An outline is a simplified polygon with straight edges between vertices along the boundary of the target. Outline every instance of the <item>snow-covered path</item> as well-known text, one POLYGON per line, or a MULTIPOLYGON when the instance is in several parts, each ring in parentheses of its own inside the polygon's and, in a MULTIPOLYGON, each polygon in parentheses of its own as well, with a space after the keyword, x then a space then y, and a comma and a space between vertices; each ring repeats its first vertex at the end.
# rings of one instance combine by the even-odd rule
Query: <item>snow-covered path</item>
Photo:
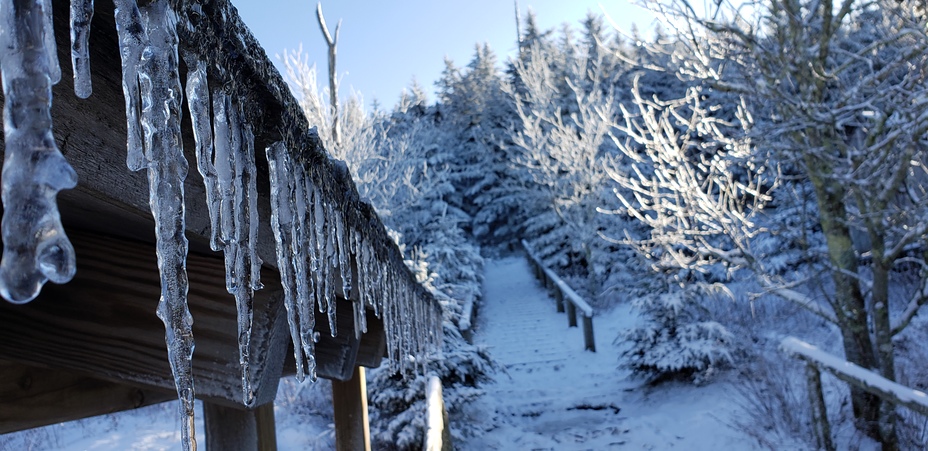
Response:
POLYGON ((666 384, 655 389, 642 388, 639 381, 628 379, 626 373, 617 369, 617 352, 612 342, 620 329, 628 326, 634 319, 626 307, 622 306, 593 318, 598 353, 583 351, 582 328, 568 328, 566 315, 556 313, 554 301, 533 277, 524 258, 516 256, 487 262, 485 289, 475 342, 489 347, 492 354, 508 373, 497 374, 497 381, 484 387, 488 393, 471 407, 475 420, 485 422, 487 431, 460 444, 460 449, 518 449, 522 450, 679 449, 694 450, 749 449, 753 446, 743 438, 733 439, 734 433, 720 419, 731 415, 732 405, 723 383, 698 388, 683 384, 666 384))

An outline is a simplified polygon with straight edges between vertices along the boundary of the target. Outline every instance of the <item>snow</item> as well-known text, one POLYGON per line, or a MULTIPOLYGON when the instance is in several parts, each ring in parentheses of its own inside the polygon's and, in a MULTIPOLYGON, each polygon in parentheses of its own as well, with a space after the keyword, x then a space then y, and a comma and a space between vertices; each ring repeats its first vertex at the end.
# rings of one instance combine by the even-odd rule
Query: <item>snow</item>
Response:
POLYGON ((429 378, 426 396, 427 414, 427 426, 426 441, 428 451, 437 451, 442 449, 442 436, 444 420, 444 405, 442 399, 442 386, 441 381, 436 375, 429 378))
POLYGON ((637 321, 626 304, 601 313, 595 319, 596 342, 601 344, 598 353, 583 351, 583 337, 581 328, 568 328, 565 316, 556 312, 554 301, 531 275, 527 261, 521 256, 487 262, 485 294, 477 323, 476 343, 488 345, 492 354, 505 368, 508 374, 497 374, 496 382, 485 387, 487 394, 470 408, 476 421, 483 421, 487 430, 482 436, 468 438, 459 449, 609 449, 621 446, 625 449, 682 449, 693 450, 752 449, 752 443, 727 426, 726 421, 736 410, 728 384, 720 382, 700 387, 684 384, 666 384, 658 388, 649 388, 617 368, 616 349, 609 345, 620 331, 637 321))

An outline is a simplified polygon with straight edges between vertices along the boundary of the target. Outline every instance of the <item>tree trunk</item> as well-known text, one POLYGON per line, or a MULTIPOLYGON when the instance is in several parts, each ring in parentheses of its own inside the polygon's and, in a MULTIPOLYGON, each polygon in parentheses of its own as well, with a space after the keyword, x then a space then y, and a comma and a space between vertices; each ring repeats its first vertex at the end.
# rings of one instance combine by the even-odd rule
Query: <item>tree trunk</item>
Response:
MULTIPOLYGON (((826 238, 830 263, 833 267, 832 276, 835 287, 835 298, 833 303, 844 346, 846 360, 868 369, 877 369, 878 364, 868 329, 868 317, 864 298, 857 281, 853 275, 857 273, 857 260, 847 223, 847 215, 844 203, 845 188, 836 180, 829 178, 830 170, 824 162, 807 152, 804 158, 808 174, 814 186, 818 202, 819 220, 826 238)), ((862 430, 870 437, 882 441, 879 425, 880 421, 881 401, 878 397, 851 386, 851 397, 854 416, 862 430)))
MULTIPOLYGON (((882 231, 873 231, 871 236, 873 261, 872 265, 873 279, 871 300, 872 308, 872 318, 876 348, 876 352, 879 362, 879 369, 882 376, 891 381, 896 381, 891 327, 888 308, 889 298, 889 262, 884 261, 883 257, 885 250, 882 231)), ((898 440, 896 430, 896 419, 895 406, 888 402, 884 402, 880 414, 880 421, 879 425, 881 440, 885 451, 898 449, 898 440)))

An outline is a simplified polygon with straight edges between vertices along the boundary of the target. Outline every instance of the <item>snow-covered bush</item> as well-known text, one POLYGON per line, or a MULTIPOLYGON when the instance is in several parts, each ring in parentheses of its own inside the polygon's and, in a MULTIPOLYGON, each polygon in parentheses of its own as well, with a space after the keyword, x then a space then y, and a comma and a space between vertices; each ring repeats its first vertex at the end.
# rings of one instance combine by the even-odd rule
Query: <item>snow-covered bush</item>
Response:
POLYGON ((700 306, 697 297, 713 294, 714 287, 698 284, 683 286, 671 284, 668 289, 655 293, 638 297, 632 302, 642 319, 635 327, 621 334, 616 341, 624 346, 621 353, 621 367, 631 370, 634 374, 646 377, 655 382, 675 378, 690 378, 697 382, 703 381, 719 368, 732 363, 733 338, 730 332, 721 324, 706 318, 705 310, 700 306))
POLYGON ((478 386, 492 380, 491 374, 497 369, 486 348, 468 343, 461 335, 456 326, 446 321, 444 325, 444 350, 440 358, 429 359, 426 365, 431 374, 402 375, 387 367, 377 369, 370 372, 368 381, 370 388, 371 424, 372 439, 377 449, 392 450, 414 450, 421 449, 426 429, 426 390, 430 375, 438 376, 442 382, 443 398, 449 415, 452 435, 458 439, 471 432, 469 422, 454 419, 462 413, 463 406, 482 395, 484 391, 478 386))

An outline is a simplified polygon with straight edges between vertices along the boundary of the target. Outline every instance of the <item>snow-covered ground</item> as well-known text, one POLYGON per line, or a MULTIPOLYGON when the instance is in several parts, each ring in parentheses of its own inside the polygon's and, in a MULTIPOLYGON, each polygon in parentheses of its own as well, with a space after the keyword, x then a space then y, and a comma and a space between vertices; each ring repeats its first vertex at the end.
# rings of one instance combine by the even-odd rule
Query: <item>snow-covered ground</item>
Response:
POLYGON ((671 383, 650 389, 617 368, 617 353, 613 341, 620 331, 636 320, 625 304, 593 318, 597 353, 583 351, 582 328, 568 328, 566 315, 556 313, 554 302, 530 273, 527 262, 521 257, 510 257, 487 263, 484 298, 475 341, 490 347, 493 355, 506 369, 507 374, 498 374, 496 383, 486 386, 487 395, 471 407, 471 417, 486 424, 486 433, 459 444, 461 449, 475 450, 488 449, 582 450, 619 449, 678 449, 695 450, 752 449, 753 443, 726 425, 726 421, 737 409, 730 396, 730 387, 724 381, 701 387, 671 383))
MULTIPOLYGON (((751 439, 727 425, 738 410, 732 396, 731 386, 725 380, 698 387, 689 384, 667 383, 651 389, 619 369, 614 338, 636 320, 624 304, 594 317, 597 353, 583 351, 582 328, 568 328, 566 315, 556 313, 553 301, 532 277, 524 258, 515 256, 487 262, 484 297, 475 342, 487 345, 506 371, 496 375, 496 382, 485 387, 487 395, 469 407, 468 416, 484 432, 456 444, 457 449, 583 450, 620 449, 648 450, 683 449, 687 450, 754 449, 751 439)), ((120 414, 94 418, 0 437, 0 450, 179 450, 180 435, 175 402, 120 414)), ((282 384, 276 411, 280 450, 328 449, 332 444, 332 425, 318 413, 328 406, 296 407, 292 402, 299 387, 290 380, 282 384)), ((202 413, 198 411, 197 436, 203 443, 202 413)), ((312 387, 321 396, 328 391, 325 387, 312 387)))

